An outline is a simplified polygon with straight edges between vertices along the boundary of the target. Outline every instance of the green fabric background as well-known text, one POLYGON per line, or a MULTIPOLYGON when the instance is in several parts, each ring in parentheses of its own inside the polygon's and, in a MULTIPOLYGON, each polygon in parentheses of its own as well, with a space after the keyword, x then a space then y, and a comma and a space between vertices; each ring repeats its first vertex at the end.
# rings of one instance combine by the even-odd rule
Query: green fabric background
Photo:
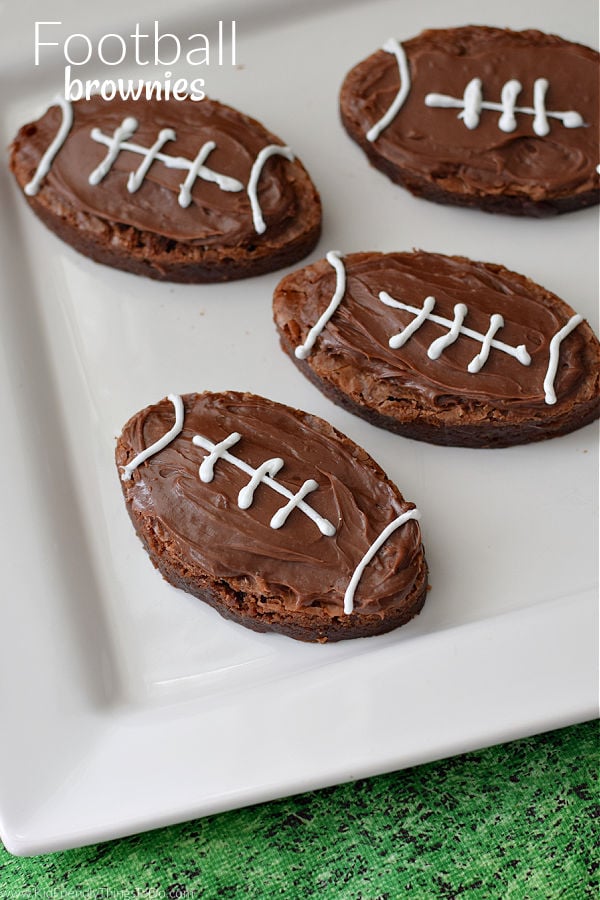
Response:
POLYGON ((124 839, 28 859, 9 856, 0 843, 0 900, 215 900, 280 898, 334 900, 454 900, 598 900, 600 893, 600 797, 598 789, 598 724, 591 722, 403 771, 214 816, 124 839))
POLYGON ((582 900, 599 897, 600 796, 598 790, 598 726, 592 722, 432 764, 211 817, 129 838, 76 850, 26 859, 9 856, 0 845, 0 889, 2 900, 68 900, 96 900, 214 898, 341 898, 351 900, 395 900, 399 897, 486 900, 525 900, 529 898, 582 900))

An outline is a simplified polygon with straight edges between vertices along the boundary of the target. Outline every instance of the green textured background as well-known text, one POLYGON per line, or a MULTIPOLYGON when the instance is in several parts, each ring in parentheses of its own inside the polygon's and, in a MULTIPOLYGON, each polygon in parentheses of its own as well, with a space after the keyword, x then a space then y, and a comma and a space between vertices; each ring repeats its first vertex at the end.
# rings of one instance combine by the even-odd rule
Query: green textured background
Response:
POLYGON ((27 859, 11 857, 0 846, 0 889, 2 900, 29 898, 86 900, 216 898, 341 898, 351 900, 394 900, 399 897, 522 900, 529 898, 597 898, 600 893, 600 796, 598 790, 598 725, 593 722, 407 770, 211 817, 129 838, 71 851, 27 859))

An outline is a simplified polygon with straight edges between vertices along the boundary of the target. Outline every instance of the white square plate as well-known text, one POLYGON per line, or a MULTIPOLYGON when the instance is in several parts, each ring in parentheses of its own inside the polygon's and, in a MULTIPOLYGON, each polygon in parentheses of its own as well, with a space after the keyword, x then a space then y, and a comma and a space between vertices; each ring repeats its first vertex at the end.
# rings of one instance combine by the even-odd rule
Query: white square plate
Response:
MULTIPOLYGON (((93 264, 63 244, 34 219, 4 166, 0 178, 1 377, 0 417, 3 427, 0 634, 0 834, 11 853, 38 853, 78 845, 402 767, 591 718, 596 713, 596 515, 597 429, 593 426, 554 441, 499 451, 451 449, 421 444, 378 430, 332 405, 304 380, 279 349, 271 317, 271 295, 283 272, 218 287, 158 284, 93 264), (115 438, 129 415, 169 393, 206 389, 246 389, 321 415, 366 448, 421 510, 432 589, 419 619, 390 635, 329 646, 313 646, 244 630, 162 581, 147 560, 126 515, 113 458, 115 438)), ((322 193, 325 221, 323 237, 310 262, 330 250, 405 250, 416 247, 496 262, 524 273, 562 297, 596 326, 598 211, 588 210, 550 220, 522 220, 438 206, 415 199, 372 169, 338 123, 337 94, 345 71, 392 35, 407 39, 425 27, 480 23, 518 28, 536 27, 590 44, 598 33, 594 0, 550 4, 543 0, 401 4, 396 0, 350 3, 178 3, 167 19, 159 3, 106 1, 94 9, 70 2, 11 8, 0 42, 3 78, 1 116, 5 147, 21 124, 41 114, 62 84, 61 48, 45 48, 45 65, 33 66, 33 23, 37 18, 62 21, 55 34, 131 32, 136 22, 184 35, 215 29, 217 21, 237 19, 238 67, 213 65, 204 72, 208 93, 259 119, 294 148, 322 193)))

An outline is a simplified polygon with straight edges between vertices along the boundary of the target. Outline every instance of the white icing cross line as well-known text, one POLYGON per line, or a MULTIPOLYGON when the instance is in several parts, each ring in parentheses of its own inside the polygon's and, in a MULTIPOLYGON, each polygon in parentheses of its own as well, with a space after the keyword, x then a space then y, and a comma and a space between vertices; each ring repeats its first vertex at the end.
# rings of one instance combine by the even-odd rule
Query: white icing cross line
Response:
POLYGON ((415 319, 403 330, 389 339, 389 345, 393 350, 402 347, 413 334, 428 320, 448 329, 447 333, 431 343, 427 352, 429 358, 433 360, 438 359, 442 352, 462 335, 469 337, 481 343, 481 350, 471 361, 468 366, 468 372, 473 373, 479 372, 489 357, 490 350, 494 348, 507 354, 518 360, 523 365, 528 366, 532 362, 524 344, 515 347, 498 340, 493 336, 505 324, 501 314, 493 314, 490 318, 490 325, 485 335, 462 325, 469 308, 463 303, 459 303, 454 306, 454 320, 450 320, 432 313, 436 302, 434 297, 427 297, 421 309, 417 308, 394 299, 387 292, 381 291, 378 298, 387 306, 407 311, 415 315, 415 319))
POLYGON ((250 482, 238 493, 238 506, 242 509, 250 508, 254 499, 254 494, 259 485, 263 484, 287 498, 289 502, 274 514, 270 522, 270 528, 277 529, 284 525, 291 512, 297 508, 311 519, 325 536, 333 536, 336 532, 335 526, 325 518, 321 516, 304 501, 305 496, 319 487, 318 483, 312 479, 306 480, 295 494, 273 478, 285 464, 282 458, 273 458, 265 461, 256 469, 237 457, 229 453, 229 449, 240 441, 242 436, 238 432, 234 432, 222 441, 216 444, 201 435, 195 435, 192 440, 193 444, 209 451, 199 469, 199 478, 206 484, 213 480, 215 463, 222 458, 250 476, 250 482))
POLYGON ((483 100, 482 80, 474 77, 466 86, 462 98, 436 93, 427 94, 424 102, 427 107, 440 108, 457 108, 461 110, 459 117, 470 131, 478 127, 482 110, 499 111, 501 115, 498 121, 498 128, 508 134, 517 128, 516 113, 533 116, 533 129, 536 135, 543 137, 550 132, 549 118, 557 119, 567 128, 583 127, 585 123, 581 115, 575 111, 549 111, 546 107, 545 99, 549 84, 548 79, 540 78, 535 80, 533 88, 533 107, 517 106, 516 102, 523 85, 516 79, 509 80, 502 86, 500 103, 483 100))

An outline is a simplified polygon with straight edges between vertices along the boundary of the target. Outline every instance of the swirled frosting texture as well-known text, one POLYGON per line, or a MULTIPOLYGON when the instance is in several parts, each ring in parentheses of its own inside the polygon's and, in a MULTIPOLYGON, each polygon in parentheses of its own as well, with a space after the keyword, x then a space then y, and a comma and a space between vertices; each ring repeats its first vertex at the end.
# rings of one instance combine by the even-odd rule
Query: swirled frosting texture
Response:
MULTIPOLYGON (((200 572, 235 585, 238 590, 262 596, 266 606, 307 611, 314 606, 334 617, 343 615, 343 595, 357 565, 383 529, 402 513, 413 508, 365 452, 318 418, 246 393, 184 395, 185 416, 183 431, 171 444, 141 465, 123 487, 131 515, 141 534, 151 528, 164 550, 190 573, 200 572), (238 492, 249 482, 249 476, 224 458, 216 461, 213 480, 205 484, 199 477, 199 467, 208 452, 191 442, 197 433, 216 444, 235 431, 242 436, 230 452, 255 468, 268 459, 281 458, 285 463, 275 478, 293 493, 308 479, 315 479, 319 486, 305 498, 312 508, 336 527, 335 536, 324 536, 310 518, 296 507, 280 529, 270 528, 271 517, 287 500, 265 484, 259 484, 249 509, 238 507, 238 492)), ((419 525, 413 519, 393 533, 366 568, 355 594, 355 612, 379 614, 403 602, 425 570, 419 525)), ((120 467, 168 431, 174 422, 171 403, 163 401, 136 414, 126 425, 118 445, 117 462, 120 467)))
POLYGON ((506 195, 519 196, 537 202, 598 190, 599 135, 598 88, 598 54, 592 49, 535 31, 514 32, 498 29, 471 26, 463 28, 427 31, 403 43, 410 72, 411 90, 398 114, 371 145, 361 139, 389 108, 400 87, 399 67, 393 54, 381 49, 355 67, 347 76, 341 94, 342 115, 348 128, 376 164, 393 176, 393 169, 401 170, 411 188, 411 177, 430 183, 443 191, 468 197, 506 195), (441 94, 461 99, 470 81, 480 78, 483 100, 500 103, 504 84, 517 79, 522 86, 516 101, 517 107, 534 108, 534 82, 542 77, 549 82, 544 104, 549 111, 576 111, 584 118, 584 127, 567 128, 558 119, 548 118, 549 134, 539 137, 533 130, 533 114, 515 112, 516 128, 508 133, 499 127, 501 111, 482 109, 477 127, 467 128, 459 108, 442 108, 425 104, 428 94, 441 94))
MULTIPOLYGON (((200 101, 107 101, 95 96, 91 100, 72 103, 75 120, 43 183, 72 207, 105 220, 130 226, 174 240, 203 246, 232 247, 259 240, 254 226, 251 205, 246 189, 255 158, 266 145, 283 143, 254 120, 231 108, 210 99, 200 101), (158 159, 152 163, 137 191, 130 193, 127 188, 128 175, 136 171, 144 159, 141 154, 122 149, 107 174, 98 184, 90 184, 89 177, 108 154, 107 146, 91 138, 92 130, 96 128, 109 138, 127 117, 133 117, 139 125, 129 141, 144 148, 152 147, 162 129, 174 129, 177 139, 166 142, 160 151, 166 155, 194 160, 203 144, 212 140, 216 145, 206 159, 206 166, 241 183, 244 189, 232 192, 223 190, 218 185, 197 177, 192 188, 190 206, 182 207, 178 200, 181 185, 187 174, 186 170, 169 168, 158 159)), ((295 182, 306 183, 307 177, 299 162, 276 156, 267 161, 260 176, 258 197, 270 240, 289 226, 298 210, 295 182)), ((20 142, 21 165, 29 165, 32 173, 59 128, 61 117, 59 108, 53 105, 39 121, 27 127, 27 141, 20 142)))

